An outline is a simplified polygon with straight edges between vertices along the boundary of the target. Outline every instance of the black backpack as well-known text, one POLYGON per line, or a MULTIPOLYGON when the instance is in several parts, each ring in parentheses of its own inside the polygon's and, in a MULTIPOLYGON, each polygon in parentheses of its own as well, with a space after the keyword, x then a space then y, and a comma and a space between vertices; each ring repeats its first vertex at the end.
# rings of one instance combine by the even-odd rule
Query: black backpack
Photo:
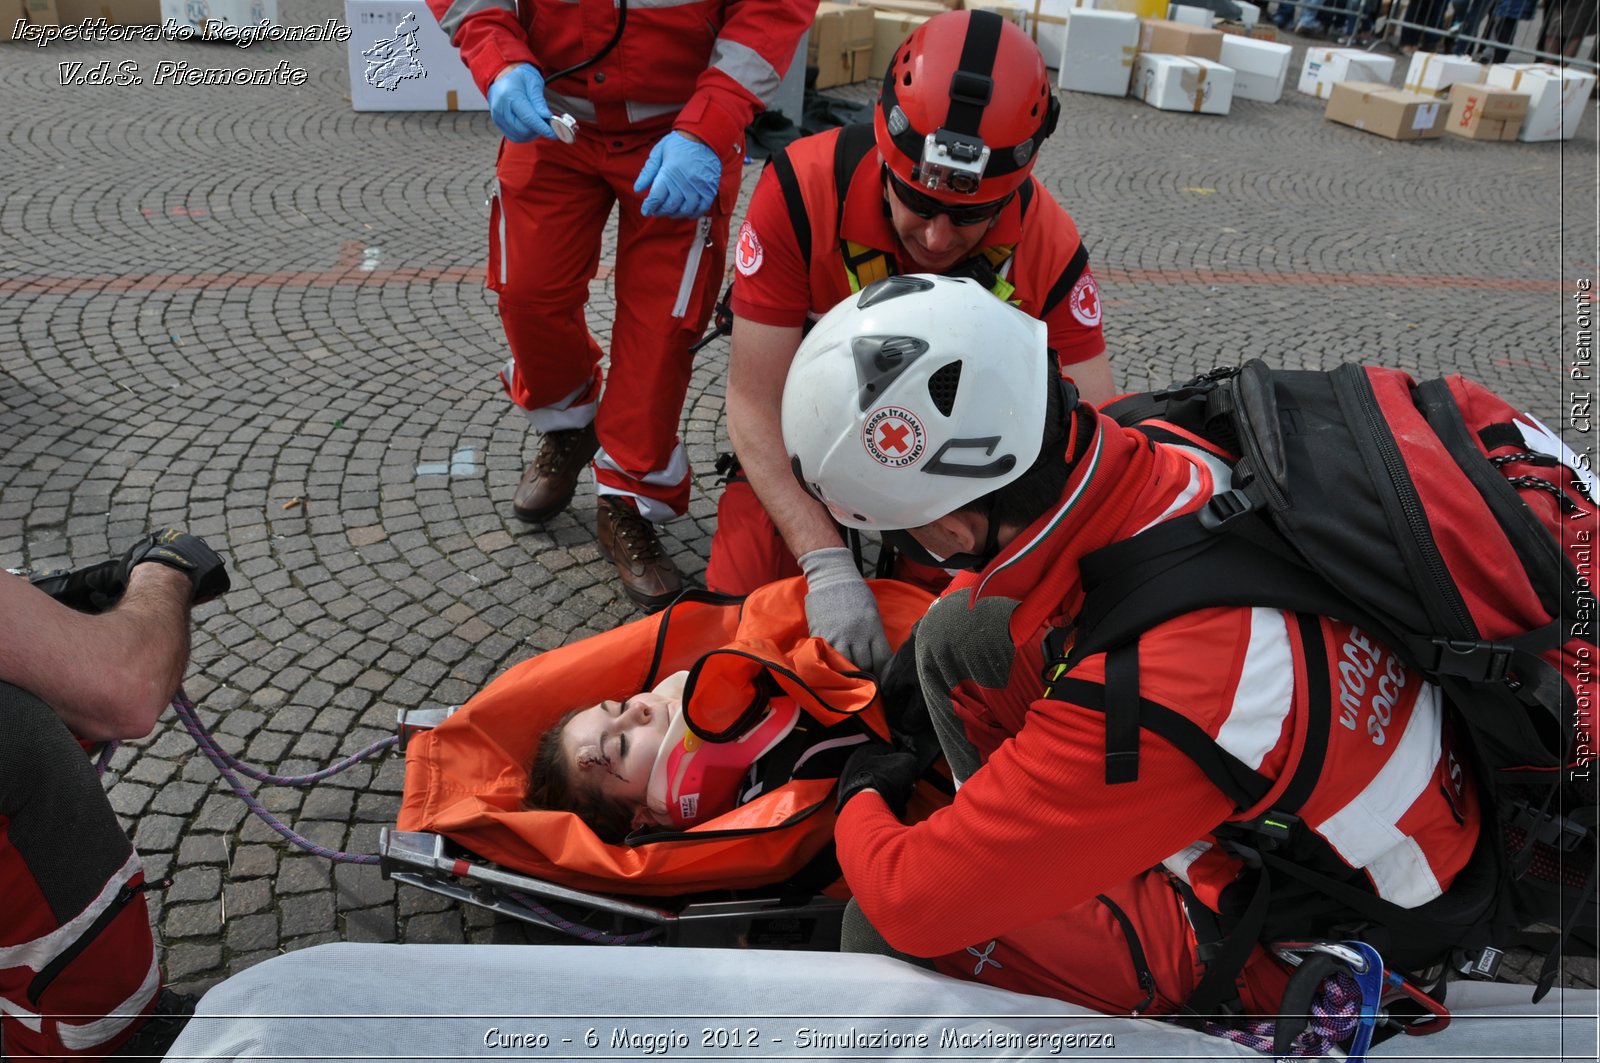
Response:
POLYGON ((1307 747, 1282 798, 1268 814, 1218 830, 1218 839, 1256 872, 1226 902, 1205 978, 1187 1004, 1193 1014, 1222 1012, 1235 994, 1234 979, 1255 942, 1307 937, 1360 938, 1374 944, 1393 968, 1417 975, 1440 964, 1492 978, 1501 945, 1523 942, 1551 949, 1533 999, 1549 990, 1567 934, 1595 926, 1596 792, 1591 768, 1595 599, 1587 575, 1597 517, 1592 482, 1549 429, 1481 386, 1457 376, 1416 384, 1403 372, 1346 364, 1330 372, 1274 370, 1257 360, 1162 391, 1124 397, 1103 411, 1154 440, 1225 452, 1233 461, 1233 487, 1193 515, 1169 521, 1083 558, 1084 602, 1069 651, 1049 673, 1058 678, 1090 654, 1107 652, 1105 685, 1056 679, 1048 694, 1107 712, 1107 783, 1136 779, 1140 729, 1151 729, 1179 745, 1242 810, 1264 798, 1270 783, 1172 711, 1138 697, 1139 634, 1166 620, 1212 605, 1271 607, 1350 622, 1388 645, 1409 667, 1440 687, 1485 799, 1484 829, 1475 855, 1444 896, 1413 910, 1382 901, 1295 818, 1315 785, 1339 705, 1326 685, 1315 691, 1307 747), (1560 933, 1539 939, 1515 931, 1541 921, 1557 924, 1560 933))

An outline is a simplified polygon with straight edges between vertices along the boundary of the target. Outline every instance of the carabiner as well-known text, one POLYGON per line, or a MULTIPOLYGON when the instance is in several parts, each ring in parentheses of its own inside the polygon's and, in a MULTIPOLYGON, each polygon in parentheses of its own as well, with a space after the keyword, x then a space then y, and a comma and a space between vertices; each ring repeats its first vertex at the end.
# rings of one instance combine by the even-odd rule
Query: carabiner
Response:
POLYGON ((1366 973, 1367 961, 1362 952, 1352 946, 1356 943, 1340 943, 1325 941, 1283 941, 1274 943, 1273 947, 1279 958, 1294 966, 1298 966, 1302 961, 1299 954, 1314 952, 1327 954, 1347 966, 1353 975, 1360 975, 1366 973))
MULTIPOLYGON (((1425 1009, 1434 1018, 1402 1024, 1401 1028, 1405 1034, 1421 1036, 1436 1033, 1446 1028, 1452 1019, 1448 1008, 1390 969, 1384 969, 1384 982, 1386 986, 1400 993, 1425 1009)), ((1391 1012, 1390 1018, 1394 1021, 1395 1017, 1391 1012)))

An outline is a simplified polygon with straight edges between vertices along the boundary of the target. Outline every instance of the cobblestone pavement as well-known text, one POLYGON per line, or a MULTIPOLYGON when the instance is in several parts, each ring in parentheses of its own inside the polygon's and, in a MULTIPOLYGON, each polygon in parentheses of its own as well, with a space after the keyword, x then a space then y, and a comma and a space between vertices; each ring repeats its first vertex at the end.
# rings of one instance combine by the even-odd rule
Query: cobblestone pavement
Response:
MULTIPOLYGON (((42 568, 97 562, 154 525, 184 524, 226 553, 236 586, 224 601, 198 610, 188 689, 225 744, 248 761, 284 773, 306 772, 392 732, 397 707, 460 703, 508 664, 637 617, 592 538, 592 488, 585 482, 571 511, 536 530, 512 519, 507 501, 533 446, 493 379, 505 351, 483 276, 488 182, 497 140, 485 113, 354 114, 342 45, 233 46, 175 43, 0 45, 4 178, 0 194, 0 565, 42 568), (62 87, 58 63, 169 59, 205 65, 305 66, 303 87, 62 87)), ((1364 358, 1424 371, 1463 370, 1560 421, 1575 282, 1595 275, 1595 111, 1569 144, 1395 143, 1322 120, 1317 103, 1290 90, 1279 105, 1238 102, 1227 119, 1158 112, 1132 100, 1066 94, 1062 126, 1042 152, 1038 171, 1087 234, 1120 383, 1135 389, 1257 354, 1294 366, 1364 358)), ((109 792, 153 875, 175 879, 153 912, 170 979, 201 988, 281 951, 334 940, 444 942, 520 939, 518 930, 433 895, 382 881, 377 871, 295 854, 243 808, 169 715, 150 739, 125 745, 112 762, 109 792)), ((397 812, 403 764, 393 757, 303 790, 265 789, 266 805, 322 845, 368 853, 397 812)), ((665 532, 667 548, 692 579, 702 575, 713 521, 727 351, 720 340, 699 361, 682 427, 697 478, 690 514, 665 532)), ((606 338, 614 297, 604 263, 590 306, 593 329, 606 338)), ((320 21, 308 0, 284 0, 284 23, 320 21)), ((1569 978, 1593 986, 1594 962, 1569 961, 1569 978)))

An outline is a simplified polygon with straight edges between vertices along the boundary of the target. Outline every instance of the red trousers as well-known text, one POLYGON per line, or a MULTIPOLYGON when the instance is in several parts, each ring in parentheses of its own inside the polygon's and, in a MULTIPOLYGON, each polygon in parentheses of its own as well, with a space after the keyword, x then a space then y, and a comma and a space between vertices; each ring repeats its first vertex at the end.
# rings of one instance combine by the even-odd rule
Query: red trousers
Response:
POLYGON ((600 446, 594 465, 599 493, 632 496, 647 519, 659 522, 684 513, 689 497, 689 469, 678 431, 692 364, 689 348, 704 330, 723 278, 729 220, 737 198, 741 174, 740 159, 724 160, 720 191, 710 213, 703 219, 646 218, 638 211, 644 197, 632 189, 654 143, 665 133, 606 135, 583 128, 573 145, 543 138, 524 145, 503 141, 491 209, 488 285, 495 292, 514 367, 506 382, 508 392, 539 432, 575 428, 594 422, 600 446), (602 235, 614 203, 619 207, 608 378, 602 381, 602 347, 587 327, 585 311, 601 263, 602 235))
POLYGON ((111 1052, 129 1038, 155 1004, 161 985, 142 887, 144 880, 139 858, 120 827, 86 755, 51 709, 23 691, 0 683, 0 925, 0 1051, 6 1059, 48 1055, 96 1058, 111 1052))
MULTIPOLYGON (((705 575, 707 589, 720 593, 744 595, 767 583, 800 575, 802 570, 746 479, 740 474, 726 485, 719 502, 710 558, 705 575)), ((947 586, 951 577, 947 572, 911 561, 903 556, 896 559, 893 577, 937 594, 947 586)))
MULTIPOLYGON (((1051 997, 1110 1014, 1171 1014, 1188 998, 1205 972, 1195 957, 1195 935, 1179 894, 1163 871, 1148 872, 1069 911, 995 939, 934 960, 937 970, 950 975, 1014 991, 1051 997)), ((1287 970, 1257 945, 1239 978, 1240 999, 1247 1013, 1271 1015, 1277 1012, 1288 977, 1287 970)))

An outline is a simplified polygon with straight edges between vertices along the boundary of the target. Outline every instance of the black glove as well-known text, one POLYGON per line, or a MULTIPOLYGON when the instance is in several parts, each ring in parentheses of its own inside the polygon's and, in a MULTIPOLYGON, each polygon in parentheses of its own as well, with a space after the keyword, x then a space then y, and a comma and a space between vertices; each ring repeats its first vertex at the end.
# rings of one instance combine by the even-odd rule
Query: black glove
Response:
POLYGON ((226 592, 231 585, 223 559, 201 539, 175 528, 165 528, 147 535, 128 550, 121 560, 118 573, 124 588, 133 567, 144 562, 157 562, 176 569, 189 577, 194 587, 191 603, 197 605, 211 600, 226 592))
POLYGON ((935 758, 938 754, 938 741, 923 694, 916 664, 915 629, 891 658, 878 685, 879 695, 894 745, 898 749, 908 749, 919 753, 931 746, 935 758))
POLYGON ((860 746, 847 760, 839 779, 837 809, 841 810, 853 796, 865 789, 875 789, 899 819, 904 819, 906 804, 921 772, 916 754, 906 750, 895 750, 882 741, 870 741, 860 746))
POLYGON ((51 570, 29 574, 30 583, 64 605, 81 612, 96 614, 112 607, 126 589, 119 575, 122 560, 113 558, 88 567, 74 570, 51 570))

